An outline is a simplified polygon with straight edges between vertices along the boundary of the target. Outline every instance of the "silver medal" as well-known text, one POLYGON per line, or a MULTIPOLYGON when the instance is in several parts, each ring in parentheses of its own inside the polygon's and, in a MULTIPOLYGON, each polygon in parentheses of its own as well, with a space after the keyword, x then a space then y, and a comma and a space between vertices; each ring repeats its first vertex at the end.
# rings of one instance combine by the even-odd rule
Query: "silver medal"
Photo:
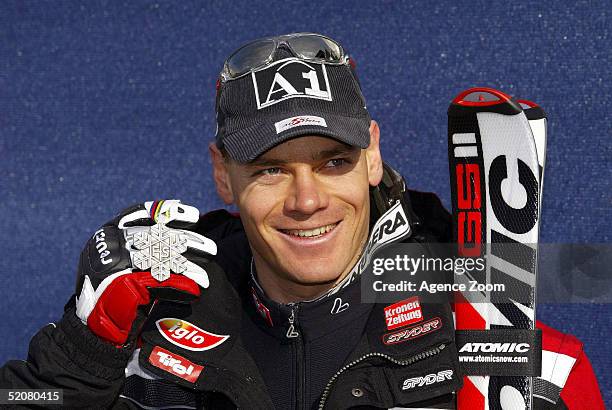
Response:
POLYGON ((187 268, 187 259, 181 255, 187 250, 187 239, 175 230, 166 227, 164 224, 159 223, 154 225, 132 233, 126 233, 126 241, 131 254, 132 262, 135 267, 142 270, 150 270, 153 277, 157 280, 161 282, 169 278, 171 271, 179 274, 184 272, 187 268))

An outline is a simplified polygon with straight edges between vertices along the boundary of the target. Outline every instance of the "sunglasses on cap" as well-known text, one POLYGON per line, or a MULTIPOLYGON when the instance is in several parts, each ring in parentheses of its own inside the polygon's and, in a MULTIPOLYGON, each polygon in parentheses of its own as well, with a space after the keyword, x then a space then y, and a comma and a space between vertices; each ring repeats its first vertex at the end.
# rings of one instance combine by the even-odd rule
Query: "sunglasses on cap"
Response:
POLYGON ((305 60, 329 64, 349 64, 350 60, 341 45, 331 38, 315 33, 295 33, 291 34, 259 39, 243 46, 230 55, 225 62, 221 75, 221 81, 224 82, 236 79, 266 66, 272 62, 275 51, 282 45, 286 46, 296 57, 305 60))

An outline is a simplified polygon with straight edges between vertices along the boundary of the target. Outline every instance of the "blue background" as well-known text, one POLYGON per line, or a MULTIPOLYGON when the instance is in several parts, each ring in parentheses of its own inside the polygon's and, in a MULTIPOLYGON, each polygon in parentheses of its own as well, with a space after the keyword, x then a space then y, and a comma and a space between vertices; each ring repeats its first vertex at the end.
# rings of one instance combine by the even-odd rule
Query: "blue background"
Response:
MULTIPOLYGON (((402 171, 411 187, 438 193, 448 207, 450 199, 446 153, 446 110, 451 99, 463 89, 477 85, 494 87, 518 97, 537 101, 549 116, 549 141, 541 234, 542 242, 610 242, 612 207, 610 163, 612 156, 610 108, 612 104, 609 2, 595 1, 540 3, 473 1, 462 5, 447 1, 428 3, 390 1, 334 2, 305 1, 109 2, 65 2, 3 1, 0 7, 0 255, 2 261, 0 297, 0 363, 10 358, 25 358, 29 338, 46 322, 57 320, 73 288, 76 263, 83 244, 101 223, 129 204, 153 198, 179 198, 204 210, 220 206, 211 180, 207 146, 214 133, 214 84, 224 58, 242 43, 261 36, 300 31, 322 32, 339 40, 354 56, 371 115, 380 122, 384 158, 402 171)), ((577 335, 585 344, 608 404, 612 405, 612 382, 608 346, 612 325, 610 305, 573 305, 539 306, 538 317, 557 329, 577 335)))

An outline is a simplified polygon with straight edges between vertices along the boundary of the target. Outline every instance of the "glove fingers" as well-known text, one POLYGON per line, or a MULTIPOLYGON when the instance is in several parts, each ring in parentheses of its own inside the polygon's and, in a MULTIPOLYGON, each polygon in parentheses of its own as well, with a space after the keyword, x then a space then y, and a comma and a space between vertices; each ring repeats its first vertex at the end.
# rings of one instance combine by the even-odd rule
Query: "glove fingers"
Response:
POLYGON ((159 222, 160 223, 169 224, 170 227, 182 228, 196 223, 199 219, 199 210, 195 207, 183 204, 178 200, 160 200, 158 201, 148 201, 143 204, 137 204, 130 207, 125 210, 117 217, 106 225, 116 225, 121 229, 132 226, 149 226, 159 222))
POLYGON ((181 301, 189 301, 195 299, 200 296, 200 289, 197 283, 185 276, 171 273, 169 278, 161 282, 160 282, 151 276, 150 272, 139 272, 139 285, 156 298, 181 301))
POLYGON ((209 280, 208 273, 203 268, 196 264, 188 260, 185 264, 187 268, 182 274, 184 276, 190 279, 196 283, 200 286, 204 288, 209 288, 209 280))
POLYGON ((158 223, 169 224, 167 223, 175 222, 183 226, 196 223, 199 218, 199 213, 198 209, 192 206, 181 204, 180 200, 161 200, 159 201, 148 201, 143 204, 135 205, 124 211, 124 215, 122 215, 116 225, 121 229, 133 226, 149 226, 158 223))
MULTIPOLYGON (((171 227, 182 227, 197 223, 199 216, 199 210, 195 207, 183 204, 178 200, 167 200, 163 201, 153 202, 149 208, 152 219, 157 222, 167 224, 171 227)), ((144 203, 146 207, 149 203, 144 203)))
POLYGON ((216 243, 212 240, 204 236, 194 232, 185 230, 180 230, 181 233, 187 241, 186 246, 188 247, 189 251, 193 251, 194 254, 207 256, 211 255, 213 256, 217 254, 217 248, 216 243))
POLYGON ((196 223, 199 217, 199 213, 196 208, 181 204, 179 200, 161 200, 159 201, 148 201, 143 204, 139 204, 131 207, 124 211, 124 215, 117 221, 117 226, 121 229, 133 226, 149 226, 158 222, 167 223, 171 221, 176 220, 192 223, 196 223), (194 221, 193 211, 194 209, 197 215, 194 221))
POLYGON ((123 229, 126 227, 135 226, 150 226, 154 224, 154 221, 150 218, 147 210, 140 204, 136 209, 122 216, 117 223, 118 228, 123 229))
POLYGON ((197 299, 197 296, 189 292, 185 292, 184 290, 179 290, 175 288, 171 287, 159 287, 157 288, 151 288, 149 292, 152 298, 156 300, 162 300, 171 302, 184 303, 189 303, 197 299))

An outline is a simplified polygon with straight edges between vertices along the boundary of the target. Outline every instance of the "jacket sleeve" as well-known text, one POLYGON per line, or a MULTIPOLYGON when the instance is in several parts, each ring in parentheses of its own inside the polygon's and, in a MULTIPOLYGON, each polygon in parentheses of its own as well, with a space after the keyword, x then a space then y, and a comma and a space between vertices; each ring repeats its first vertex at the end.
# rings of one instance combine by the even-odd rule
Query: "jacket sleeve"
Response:
POLYGON ((561 399, 569 410, 582 409, 605 410, 605 406, 601 394, 595 374, 589 360, 582 350, 576 361, 560 394, 561 399))
POLYGON ((41 329, 31 340, 26 361, 18 360, 8 361, 0 370, 0 388, 29 389, 63 389, 63 407, 90 407, 95 403, 96 407, 109 407, 117 398, 123 385, 126 365, 132 353, 132 349, 120 349, 97 338, 76 316, 73 309, 68 309, 61 320, 56 324, 50 324, 41 329))
POLYGON ((534 379, 534 409, 565 409, 574 410, 583 409, 596 410, 605 409, 601 394, 595 374, 584 350, 583 343, 574 336, 560 332, 538 321, 536 326, 542 330, 542 372, 540 377, 534 379))

